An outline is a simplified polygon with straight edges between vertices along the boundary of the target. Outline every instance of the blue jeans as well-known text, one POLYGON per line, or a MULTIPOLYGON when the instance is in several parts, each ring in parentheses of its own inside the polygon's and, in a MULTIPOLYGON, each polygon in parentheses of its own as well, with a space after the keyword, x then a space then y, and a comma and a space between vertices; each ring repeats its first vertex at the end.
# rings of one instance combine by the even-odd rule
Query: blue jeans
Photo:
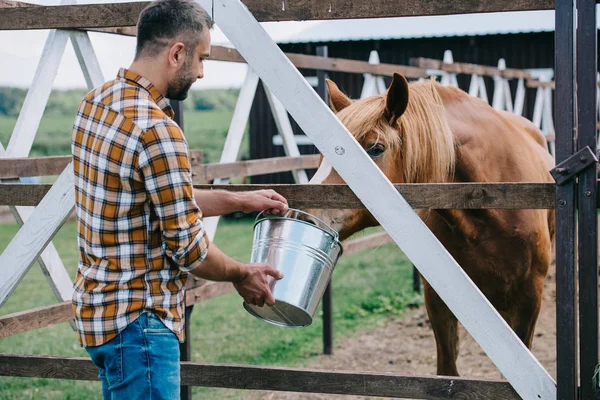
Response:
POLYGON ((105 400, 115 400, 120 399, 133 400, 140 399, 149 400, 161 399, 178 400, 180 396, 180 369, 179 342, 174 333, 167 328, 155 314, 148 312, 144 312, 115 338, 99 346, 89 346, 85 348, 98 369, 102 384, 103 396, 105 400))

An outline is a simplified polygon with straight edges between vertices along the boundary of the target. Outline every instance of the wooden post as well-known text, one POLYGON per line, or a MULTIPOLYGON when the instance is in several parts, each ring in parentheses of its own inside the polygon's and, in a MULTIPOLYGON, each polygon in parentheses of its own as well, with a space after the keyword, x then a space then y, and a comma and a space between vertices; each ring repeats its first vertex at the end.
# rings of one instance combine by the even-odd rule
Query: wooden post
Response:
MULTIPOLYGON (((557 379, 557 399, 577 399, 576 327, 575 316, 575 241, 575 182, 571 180, 556 189, 557 212, 556 217, 556 313, 557 379)), ((556 92, 562 94, 556 97, 555 109, 556 121, 556 163, 560 163, 574 153, 573 139, 574 125, 574 87, 575 81, 573 40, 574 36, 574 0, 556 0, 555 5, 555 68, 556 92)))
MULTIPOLYGON (((323 313, 323 350, 324 354, 331 355, 333 351, 333 333, 332 310, 332 282, 330 281, 324 293, 322 301, 323 313)), ((326 81, 328 74, 322 70, 318 70, 317 73, 318 82, 317 91, 319 95, 323 100, 325 104, 329 104, 328 95, 326 85, 326 81)), ((327 46, 318 46, 316 50, 317 52, 317 56, 328 57, 328 50, 327 46)))
MULTIPOLYGON (((598 254, 597 231, 597 207, 596 203, 597 177, 597 162, 579 174, 578 185, 578 205, 579 233, 578 237, 579 267, 579 305, 580 399, 598 399, 598 388, 594 386, 594 372, 598 362, 598 273, 597 258, 598 254)), ((596 112, 597 37, 595 0, 577 0, 576 64, 577 68, 577 119, 577 150, 581 150, 588 146, 595 152, 597 143, 596 112)))
MULTIPOLYGON (((190 328, 191 314, 193 310, 193 305, 185 307, 185 342, 180 343, 180 361, 191 361, 191 353, 190 328)), ((183 101, 171 101, 171 105, 174 111, 174 119, 183 131, 184 128, 184 118, 183 120, 184 108, 183 101)), ((181 400, 192 400, 192 386, 181 386, 180 395, 181 400)), ((188 279, 192 279, 192 276, 188 276, 188 279)))

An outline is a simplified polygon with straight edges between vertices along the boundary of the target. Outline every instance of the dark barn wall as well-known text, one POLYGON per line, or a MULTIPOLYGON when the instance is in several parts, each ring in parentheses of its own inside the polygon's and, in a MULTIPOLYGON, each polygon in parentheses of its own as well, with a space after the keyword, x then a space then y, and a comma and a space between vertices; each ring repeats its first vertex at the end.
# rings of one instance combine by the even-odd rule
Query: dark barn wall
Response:
MULTIPOLYGON (((382 63, 409 65, 411 58, 421 57, 442 59, 445 50, 452 50, 454 61, 485 65, 496 66, 499 59, 504 57, 508 68, 554 68, 554 32, 540 33, 480 36, 476 37, 453 37, 397 40, 384 40, 349 42, 331 42, 304 44, 285 44, 280 46, 283 51, 293 53, 316 54, 317 45, 327 45, 329 57, 353 59, 367 61, 371 50, 377 50, 382 63)), ((277 132, 262 86, 260 85, 253 105, 250 117, 250 158, 256 159, 280 156, 285 156, 282 146, 272 146, 272 138, 277 132)), ((364 79, 362 74, 330 73, 329 77, 347 94, 352 97, 359 97, 364 79)), ((252 178, 252 183, 293 183, 292 173, 277 173, 252 178)), ((535 93, 535 89, 529 89, 524 108, 524 115, 531 119, 535 93)), ((468 90, 470 76, 458 75, 458 81, 461 88, 468 90)), ((314 146, 300 146, 301 154, 314 154, 318 152, 314 146)), ((490 102, 493 94, 492 78, 486 78, 490 102)), ((313 76, 317 73, 313 70, 300 70, 304 75, 313 76)), ((303 133, 292 119, 292 124, 296 134, 303 133)))

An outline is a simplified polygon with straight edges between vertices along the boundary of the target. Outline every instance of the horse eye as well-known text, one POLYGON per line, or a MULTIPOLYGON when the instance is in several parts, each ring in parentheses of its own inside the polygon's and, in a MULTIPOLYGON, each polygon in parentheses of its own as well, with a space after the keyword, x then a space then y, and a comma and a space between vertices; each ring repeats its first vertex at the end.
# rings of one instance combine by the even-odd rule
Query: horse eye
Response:
POLYGON ((379 144, 376 144, 367 149, 367 153, 373 158, 376 158, 380 156, 384 153, 385 149, 383 145, 379 144))

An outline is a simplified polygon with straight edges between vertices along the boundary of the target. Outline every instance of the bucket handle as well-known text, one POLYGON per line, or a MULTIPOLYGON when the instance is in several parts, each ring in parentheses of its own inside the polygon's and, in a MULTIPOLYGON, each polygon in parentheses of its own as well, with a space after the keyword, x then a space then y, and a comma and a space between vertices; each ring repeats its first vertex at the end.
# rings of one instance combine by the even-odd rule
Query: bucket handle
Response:
POLYGON ((289 208, 284 214, 280 215, 270 215, 268 216, 264 215, 264 210, 259 213, 255 220, 255 224, 262 218, 266 219, 270 217, 274 218, 289 219, 298 219, 295 217, 299 214, 306 215, 317 221, 324 226, 326 231, 331 234, 334 238, 332 245, 339 241, 339 233, 326 223, 313 215, 303 211, 296 209, 289 208))

